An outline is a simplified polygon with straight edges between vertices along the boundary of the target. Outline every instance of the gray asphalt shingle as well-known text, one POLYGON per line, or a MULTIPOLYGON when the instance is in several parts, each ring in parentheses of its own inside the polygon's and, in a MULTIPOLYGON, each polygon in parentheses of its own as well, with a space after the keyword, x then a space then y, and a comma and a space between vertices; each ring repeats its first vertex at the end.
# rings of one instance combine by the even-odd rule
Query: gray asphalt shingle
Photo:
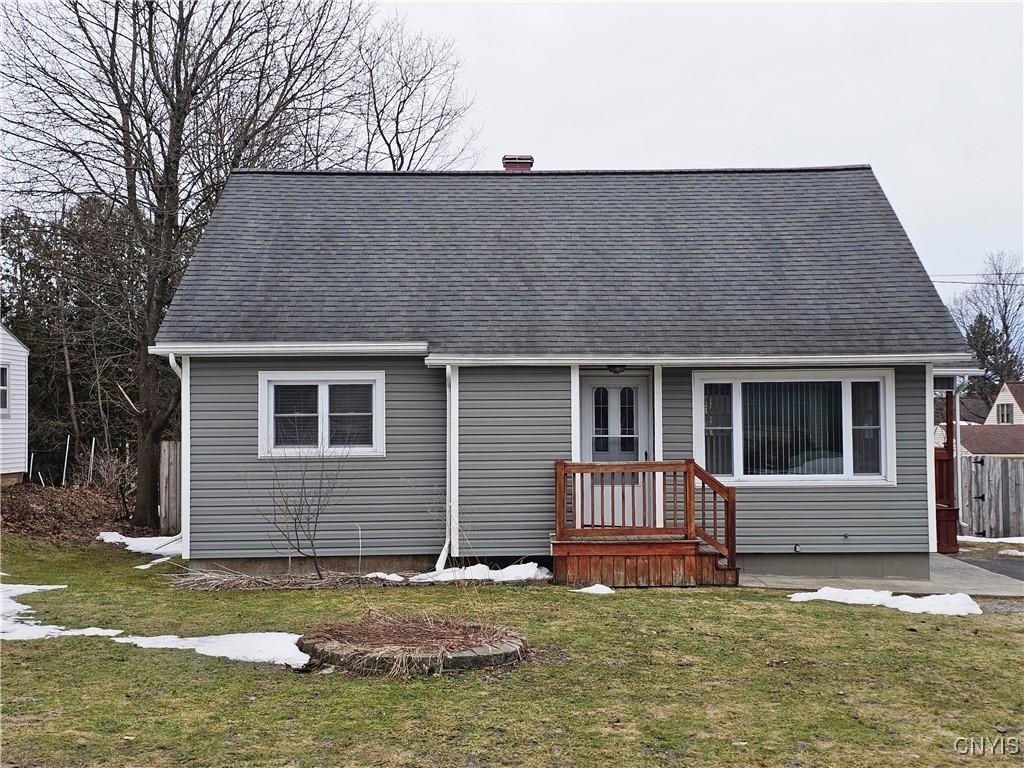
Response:
POLYGON ((869 166, 836 168, 746 171, 459 173, 311 173, 249 170, 234 172, 200 243, 160 331, 157 342, 245 342, 428 341, 432 352, 496 354, 608 353, 691 354, 817 354, 966 352, 966 347, 869 166))

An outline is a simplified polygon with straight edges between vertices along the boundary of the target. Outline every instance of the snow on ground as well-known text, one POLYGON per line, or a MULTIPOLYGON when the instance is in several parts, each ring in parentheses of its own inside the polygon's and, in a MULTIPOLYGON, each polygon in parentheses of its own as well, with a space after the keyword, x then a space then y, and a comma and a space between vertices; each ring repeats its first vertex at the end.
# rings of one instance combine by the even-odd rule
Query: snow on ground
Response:
POLYGON ((404 582, 405 580, 402 576, 392 573, 374 572, 363 576, 367 579, 373 579, 384 580, 394 582, 404 582))
POLYGON ((1003 549, 998 551, 999 556, 1000 555, 1016 557, 1024 557, 1024 550, 1007 549, 1003 549))
POLYGON ((142 565, 134 566, 135 569, 142 570, 147 570, 153 566, 170 560, 172 556, 163 556, 165 557, 160 557, 142 565))
POLYGON ((33 619, 26 618, 26 615, 34 613, 33 609, 15 600, 18 596, 46 590, 64 589, 67 585, 0 584, 0 640, 29 640, 63 636, 109 636, 120 634, 121 630, 104 629, 95 627, 68 630, 64 627, 55 625, 44 625, 33 619))
POLYGON ((930 595, 918 598, 907 595, 894 595, 888 591, 864 589, 844 589, 829 587, 824 587, 815 592, 796 593, 789 596, 791 601, 798 602, 821 600, 857 605, 883 606, 910 613, 926 613, 939 615, 960 616, 971 614, 981 614, 982 610, 970 596, 964 593, 930 595))
POLYGON ((307 663, 309 657, 295 646, 300 635, 281 632, 254 632, 195 637, 180 637, 176 635, 165 635, 149 637, 141 636, 127 636, 114 638, 115 642, 135 645, 142 648, 191 649, 202 655, 248 662, 264 662, 300 667, 307 663))
POLYGON ((551 578, 552 574, 549 570, 533 562, 512 565, 502 569, 490 569, 485 563, 466 567, 453 567, 419 574, 410 578, 410 583, 440 583, 465 580, 474 581, 508 582, 529 581, 545 581, 551 578))
POLYGON ((69 630, 61 626, 42 624, 25 616, 34 613, 33 609, 15 600, 18 596, 48 590, 64 589, 67 585, 0 584, 0 640, 31 640, 67 636, 109 636, 117 642, 128 643, 144 648, 168 648, 191 649, 203 655, 249 662, 262 662, 303 666, 309 658, 294 645, 300 635, 280 632, 257 632, 186 638, 170 635, 150 637, 138 636, 112 637, 121 634, 122 630, 92 627, 69 630))
POLYGON ((602 595, 614 594, 615 590, 602 584, 594 584, 592 586, 571 591, 580 593, 602 595))
POLYGON ((995 543, 1018 544, 1024 545, 1024 537, 1015 537, 993 538, 970 536, 958 536, 958 541, 963 542, 984 542, 995 543))
POLYGON ((182 543, 180 534, 172 536, 136 537, 127 537, 117 532, 104 531, 98 535, 96 539, 113 544, 124 544, 127 550, 135 553, 160 555, 161 556, 147 564, 134 567, 138 569, 146 569, 182 554, 182 543))

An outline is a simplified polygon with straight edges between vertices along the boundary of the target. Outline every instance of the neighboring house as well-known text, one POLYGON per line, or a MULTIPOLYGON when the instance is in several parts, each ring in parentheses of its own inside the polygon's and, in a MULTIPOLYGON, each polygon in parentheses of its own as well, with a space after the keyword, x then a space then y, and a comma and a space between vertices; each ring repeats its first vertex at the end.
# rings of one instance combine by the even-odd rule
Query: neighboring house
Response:
POLYGON ((28 348, 12 334, 6 326, 0 324, 0 484, 6 485, 22 481, 28 469, 28 348))
POLYGON ((713 574, 692 578, 691 567, 725 568, 717 554, 737 555, 740 568, 773 572, 925 575, 934 545, 932 366, 968 363, 972 358, 869 166, 777 170, 529 172, 532 159, 510 158, 505 172, 296 172, 243 169, 232 173, 151 351, 169 356, 182 375, 182 522, 186 557, 198 565, 283 557, 287 549, 268 518, 277 487, 295 488, 321 455, 345 477, 319 521, 318 552, 351 569, 402 560, 411 567, 428 566, 441 551, 461 560, 555 557, 556 574, 565 580, 649 583, 723 583, 713 574), (556 542, 555 506, 564 510, 556 542))
POLYGON ((1003 384, 984 423, 988 425, 1024 425, 1024 382, 1009 382, 1003 384))

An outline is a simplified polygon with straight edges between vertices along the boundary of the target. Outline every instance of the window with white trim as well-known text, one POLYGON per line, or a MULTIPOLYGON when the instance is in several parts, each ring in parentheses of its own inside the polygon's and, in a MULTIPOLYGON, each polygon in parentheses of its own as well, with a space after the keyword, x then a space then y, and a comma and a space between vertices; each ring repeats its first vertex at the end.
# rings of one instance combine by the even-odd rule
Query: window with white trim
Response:
POLYGON ((10 396, 9 387, 9 367, 5 365, 0 367, 0 413, 7 413, 9 410, 9 400, 10 396))
POLYGON ((997 421, 998 424, 1013 424, 1013 405, 1010 403, 1001 403, 996 405, 997 421))
POLYGON ((259 372, 259 456, 289 458, 363 456, 384 456, 384 371, 341 371, 303 372, 288 371, 284 372, 259 372))
POLYGON ((892 374, 884 372, 788 372, 694 373, 695 457, 713 474, 738 480, 763 481, 895 481, 892 374))

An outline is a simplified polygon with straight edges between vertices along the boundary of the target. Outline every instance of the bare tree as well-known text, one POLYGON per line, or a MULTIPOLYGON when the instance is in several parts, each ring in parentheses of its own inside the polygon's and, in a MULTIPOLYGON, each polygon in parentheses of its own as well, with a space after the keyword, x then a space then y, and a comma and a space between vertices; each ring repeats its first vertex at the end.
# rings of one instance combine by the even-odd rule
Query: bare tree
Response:
POLYGON ((965 334, 977 360, 986 371, 986 376, 969 382, 969 391, 982 397, 990 406, 1003 382, 1019 380, 1024 373, 1024 261, 1020 254, 999 252, 986 255, 984 272, 976 284, 955 297, 950 305, 950 311, 965 334))
POLYGON ((3 72, 12 104, 3 125, 5 158, 18 171, 11 183, 24 195, 55 197, 98 197, 127 212, 132 225, 132 246, 140 255, 134 300, 124 330, 132 340, 135 369, 133 409, 136 415, 139 483, 133 520, 150 526, 156 522, 159 440, 179 400, 177 385, 163 381, 159 361, 147 354, 192 248, 231 168, 241 164, 291 165, 306 152, 301 134, 311 112, 348 111, 357 94, 355 44, 364 16, 355 4, 330 0, 296 3, 285 0, 152 0, 145 2, 55 0, 41 5, 12 4, 5 11, 7 34, 3 72))
POLYGON ((352 482, 352 472, 346 472, 344 455, 326 455, 322 450, 310 449, 296 457, 273 461, 271 485, 266 497, 250 488, 250 494, 259 513, 277 535, 270 535, 271 545, 289 558, 297 556, 310 559, 318 578, 324 578, 319 556, 318 543, 321 518, 331 506, 342 504, 352 482))
POLYGON ((466 128, 465 123, 473 101, 459 86, 458 77, 461 66, 450 40, 436 40, 407 31, 403 18, 396 16, 368 29, 360 43, 359 49, 365 93, 362 103, 363 142, 362 165, 369 170, 383 169, 390 170, 446 169, 476 162, 476 155, 472 148, 477 134, 466 128))

